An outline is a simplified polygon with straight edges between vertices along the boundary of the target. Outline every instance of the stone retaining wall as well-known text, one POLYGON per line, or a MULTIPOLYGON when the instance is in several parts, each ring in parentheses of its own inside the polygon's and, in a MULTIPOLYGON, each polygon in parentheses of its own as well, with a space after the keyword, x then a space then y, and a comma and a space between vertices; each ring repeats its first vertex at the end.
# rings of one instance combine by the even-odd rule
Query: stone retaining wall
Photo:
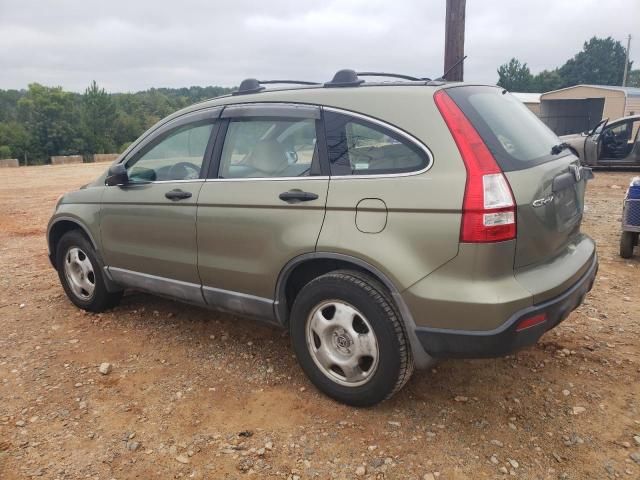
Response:
POLYGON ((3 159, 1 160, 0 161, 0 168, 15 168, 19 167, 19 160, 17 159, 3 159))
POLYGON ((108 154, 94 154, 93 157, 93 161, 96 162, 112 162, 117 158, 118 158, 119 154, 115 153, 112 153, 108 154))
POLYGON ((83 163, 83 157, 80 155, 72 155, 68 156, 51 156, 51 165, 73 164, 78 163, 83 163))

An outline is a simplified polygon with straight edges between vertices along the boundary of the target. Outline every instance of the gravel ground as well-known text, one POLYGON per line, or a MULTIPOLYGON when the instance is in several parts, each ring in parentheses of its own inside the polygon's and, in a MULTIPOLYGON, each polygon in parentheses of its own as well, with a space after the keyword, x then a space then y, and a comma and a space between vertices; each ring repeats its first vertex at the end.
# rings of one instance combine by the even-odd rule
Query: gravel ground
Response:
POLYGON ((535 346, 504 359, 443 361, 430 371, 417 372, 405 388, 392 399, 372 409, 355 409, 340 405, 317 392, 297 366, 286 333, 259 324, 138 293, 127 295, 117 309, 97 316, 80 311, 67 300, 46 257, 45 226, 58 195, 96 177, 105 164, 19 168, 0 172, 0 363, 0 479, 32 478, 60 479, 197 478, 283 478, 483 479, 487 478, 566 479, 640 478, 640 304, 637 299, 640 276, 640 256, 625 261, 617 256, 621 202, 630 174, 599 173, 589 187, 584 230, 597 240, 601 264, 597 284, 583 306, 535 346))

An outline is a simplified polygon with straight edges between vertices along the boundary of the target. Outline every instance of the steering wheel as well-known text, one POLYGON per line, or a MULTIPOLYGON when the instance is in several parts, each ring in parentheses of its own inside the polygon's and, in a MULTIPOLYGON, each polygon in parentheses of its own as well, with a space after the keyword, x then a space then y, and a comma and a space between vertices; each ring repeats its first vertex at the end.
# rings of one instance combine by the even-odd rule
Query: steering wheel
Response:
POLYGON ((606 129, 601 135, 602 137, 603 143, 609 144, 615 141, 615 136, 614 132, 610 129, 606 129))
POLYGON ((179 162, 171 166, 167 174, 169 180, 186 180, 197 179, 200 174, 200 168, 193 164, 189 162, 183 161, 184 162, 179 162))

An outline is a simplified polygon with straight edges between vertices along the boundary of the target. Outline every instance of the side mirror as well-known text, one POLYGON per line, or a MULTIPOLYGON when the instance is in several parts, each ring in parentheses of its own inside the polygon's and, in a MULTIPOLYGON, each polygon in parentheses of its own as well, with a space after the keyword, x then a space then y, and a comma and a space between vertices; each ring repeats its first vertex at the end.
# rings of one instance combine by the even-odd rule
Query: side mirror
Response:
POLYGON ((126 168, 121 162, 117 164, 113 165, 109 168, 105 183, 108 186, 127 185, 129 182, 128 174, 126 168))

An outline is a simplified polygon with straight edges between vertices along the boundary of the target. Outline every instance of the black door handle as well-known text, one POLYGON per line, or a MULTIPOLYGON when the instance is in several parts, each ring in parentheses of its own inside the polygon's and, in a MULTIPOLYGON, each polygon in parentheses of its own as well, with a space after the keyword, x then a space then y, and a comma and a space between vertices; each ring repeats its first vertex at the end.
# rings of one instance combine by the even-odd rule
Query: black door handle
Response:
POLYGON ((186 199, 192 197, 192 193, 190 192, 186 192, 182 190, 178 189, 175 189, 165 193, 165 197, 171 200, 177 200, 186 199))
POLYGON ((291 191, 284 192, 279 195, 279 198, 284 201, 290 202, 294 202, 296 201, 301 202, 306 201, 310 201, 318 199, 318 195, 314 193, 310 192, 306 192, 298 190, 289 190, 291 191))

